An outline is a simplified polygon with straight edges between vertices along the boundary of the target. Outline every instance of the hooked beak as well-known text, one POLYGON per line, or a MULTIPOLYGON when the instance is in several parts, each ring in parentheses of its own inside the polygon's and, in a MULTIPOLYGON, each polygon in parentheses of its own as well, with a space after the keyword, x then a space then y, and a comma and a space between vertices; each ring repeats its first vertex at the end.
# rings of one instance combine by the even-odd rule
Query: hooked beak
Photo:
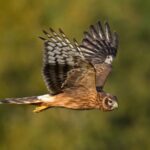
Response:
POLYGON ((118 103, 116 101, 113 106, 113 110, 114 109, 118 108, 118 103))

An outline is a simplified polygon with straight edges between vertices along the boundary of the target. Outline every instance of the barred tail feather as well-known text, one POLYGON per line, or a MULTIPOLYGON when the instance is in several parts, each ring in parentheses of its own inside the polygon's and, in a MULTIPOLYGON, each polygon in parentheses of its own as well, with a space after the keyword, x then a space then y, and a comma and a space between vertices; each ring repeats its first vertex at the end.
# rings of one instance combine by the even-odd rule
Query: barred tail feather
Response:
POLYGON ((43 102, 39 99, 38 98, 37 96, 32 96, 30 97, 16 98, 10 98, 0 99, 0 104, 37 104, 43 102))

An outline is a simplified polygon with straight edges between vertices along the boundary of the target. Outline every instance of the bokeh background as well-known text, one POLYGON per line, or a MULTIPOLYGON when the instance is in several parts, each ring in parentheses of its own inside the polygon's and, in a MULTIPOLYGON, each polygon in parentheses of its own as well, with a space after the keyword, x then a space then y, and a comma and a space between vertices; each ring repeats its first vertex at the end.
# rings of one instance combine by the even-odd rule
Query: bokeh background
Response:
POLYGON ((105 90, 118 96, 120 106, 118 110, 105 113, 98 110, 86 111, 77 111, 62 109, 50 109, 41 113, 37 114, 32 113, 34 106, 26 106, 4 105, 0 105, 0 150, 110 150, 149 150, 150 148, 150 70, 150 15, 149 11, 150 7, 150 0, 117 0, 113 1, 95 0, 44 0, 40 1, 34 0, 10 0, 4 1, 0 0, 0 98, 9 97, 19 97, 44 94, 48 91, 45 86, 41 75, 42 61, 42 51, 43 47, 42 42, 37 37, 42 34, 42 29, 48 29, 49 26, 57 30, 60 26, 69 38, 75 38, 80 42, 83 35, 83 31, 88 29, 89 25, 95 23, 99 20, 103 21, 108 20, 112 28, 119 33, 120 40, 120 44, 117 58, 114 62, 113 74, 109 78, 105 90))

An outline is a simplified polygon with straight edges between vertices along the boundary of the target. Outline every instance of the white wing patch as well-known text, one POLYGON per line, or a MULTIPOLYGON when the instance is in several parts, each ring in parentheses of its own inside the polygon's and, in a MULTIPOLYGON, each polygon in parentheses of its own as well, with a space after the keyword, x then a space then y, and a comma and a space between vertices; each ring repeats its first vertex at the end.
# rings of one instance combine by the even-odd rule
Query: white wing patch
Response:
POLYGON ((114 57, 112 55, 108 55, 105 60, 104 62, 108 64, 112 64, 114 57))
POLYGON ((49 95, 50 94, 45 94, 47 95, 43 95, 36 97, 43 102, 53 102, 54 101, 54 97, 49 95))

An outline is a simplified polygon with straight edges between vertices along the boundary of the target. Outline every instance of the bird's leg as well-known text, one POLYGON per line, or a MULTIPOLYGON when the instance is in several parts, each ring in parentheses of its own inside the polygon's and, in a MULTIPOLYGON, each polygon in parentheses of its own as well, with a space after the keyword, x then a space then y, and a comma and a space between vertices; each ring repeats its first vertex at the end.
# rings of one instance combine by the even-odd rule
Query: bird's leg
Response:
POLYGON ((33 111, 34 113, 38 113, 49 108, 51 106, 46 105, 42 104, 44 105, 40 104, 42 105, 36 107, 33 111))

